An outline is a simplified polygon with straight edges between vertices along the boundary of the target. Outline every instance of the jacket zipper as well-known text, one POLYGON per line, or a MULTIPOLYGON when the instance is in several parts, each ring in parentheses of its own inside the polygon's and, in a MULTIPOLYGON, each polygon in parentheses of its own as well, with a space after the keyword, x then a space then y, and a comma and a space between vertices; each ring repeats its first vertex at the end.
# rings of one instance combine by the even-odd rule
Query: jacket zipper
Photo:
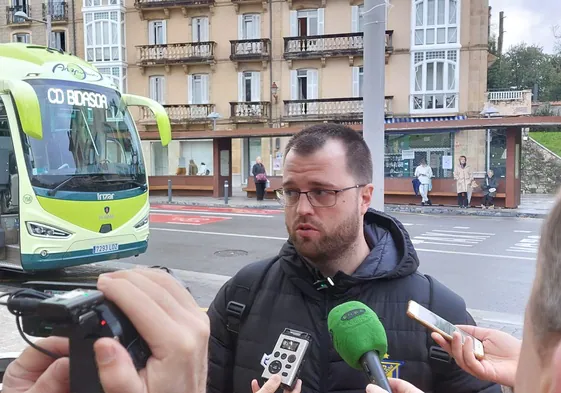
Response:
POLYGON ((320 393, 328 393, 328 388, 329 366, 330 365, 329 358, 329 350, 331 341, 328 329, 327 323, 329 311, 329 296, 328 292, 329 290, 328 288, 324 290, 323 313, 322 328, 324 333, 321 334, 320 344, 320 350, 321 356, 323 360, 319 363, 322 365, 320 381, 320 393))

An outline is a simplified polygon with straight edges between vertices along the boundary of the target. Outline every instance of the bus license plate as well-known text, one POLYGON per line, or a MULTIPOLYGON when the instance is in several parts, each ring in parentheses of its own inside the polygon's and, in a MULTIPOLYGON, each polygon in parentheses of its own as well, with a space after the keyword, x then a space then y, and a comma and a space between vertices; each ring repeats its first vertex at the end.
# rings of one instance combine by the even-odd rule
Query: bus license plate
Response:
POLYGON ((110 252, 119 250, 118 249, 118 244, 116 243, 111 244, 95 245, 93 248, 93 252, 94 254, 110 252))

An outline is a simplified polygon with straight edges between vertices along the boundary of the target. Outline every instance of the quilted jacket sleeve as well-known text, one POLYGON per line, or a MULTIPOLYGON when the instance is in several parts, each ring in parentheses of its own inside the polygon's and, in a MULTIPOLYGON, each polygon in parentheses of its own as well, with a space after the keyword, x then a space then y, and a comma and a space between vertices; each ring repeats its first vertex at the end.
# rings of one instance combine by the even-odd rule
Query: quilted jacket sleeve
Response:
POLYGON ((207 387, 207 393, 231 393, 233 390, 233 378, 234 348, 231 335, 226 326, 227 321, 226 314, 226 299, 229 286, 228 281, 219 291, 208 310, 208 314, 210 321, 211 332, 209 344, 209 361, 207 387))

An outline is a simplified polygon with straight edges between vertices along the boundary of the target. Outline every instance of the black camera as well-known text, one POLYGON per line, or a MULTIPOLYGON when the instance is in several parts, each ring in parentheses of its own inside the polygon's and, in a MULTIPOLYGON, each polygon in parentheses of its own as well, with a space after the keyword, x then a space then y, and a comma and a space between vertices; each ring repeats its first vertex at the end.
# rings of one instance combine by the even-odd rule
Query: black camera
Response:
MULTIPOLYGON (((6 304, 10 312, 15 315, 19 331, 25 341, 37 350, 55 358, 59 356, 39 347, 26 338, 23 333, 36 337, 56 336, 69 338, 70 380, 70 393, 103 393, 97 369, 93 347, 95 340, 104 337, 111 337, 124 346, 130 355, 137 370, 143 369, 151 353, 150 349, 128 318, 116 305, 106 299, 101 291, 96 290, 96 284, 59 282, 46 282, 36 281, 23 283, 22 288, 10 293, 6 304)), ((168 269, 164 268, 187 288, 184 283, 168 269)))

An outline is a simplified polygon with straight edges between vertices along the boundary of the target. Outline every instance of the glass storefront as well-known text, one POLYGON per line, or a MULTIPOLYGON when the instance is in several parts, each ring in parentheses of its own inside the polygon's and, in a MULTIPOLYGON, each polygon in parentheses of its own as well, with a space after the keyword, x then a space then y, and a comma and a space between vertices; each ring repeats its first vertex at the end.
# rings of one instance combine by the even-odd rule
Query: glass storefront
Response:
POLYGON ((385 138, 385 177, 413 177, 416 168, 420 163, 421 159, 425 159, 432 169, 435 178, 449 178, 453 177, 453 162, 454 132, 446 132, 444 133, 432 133, 410 134, 386 133, 385 138))

